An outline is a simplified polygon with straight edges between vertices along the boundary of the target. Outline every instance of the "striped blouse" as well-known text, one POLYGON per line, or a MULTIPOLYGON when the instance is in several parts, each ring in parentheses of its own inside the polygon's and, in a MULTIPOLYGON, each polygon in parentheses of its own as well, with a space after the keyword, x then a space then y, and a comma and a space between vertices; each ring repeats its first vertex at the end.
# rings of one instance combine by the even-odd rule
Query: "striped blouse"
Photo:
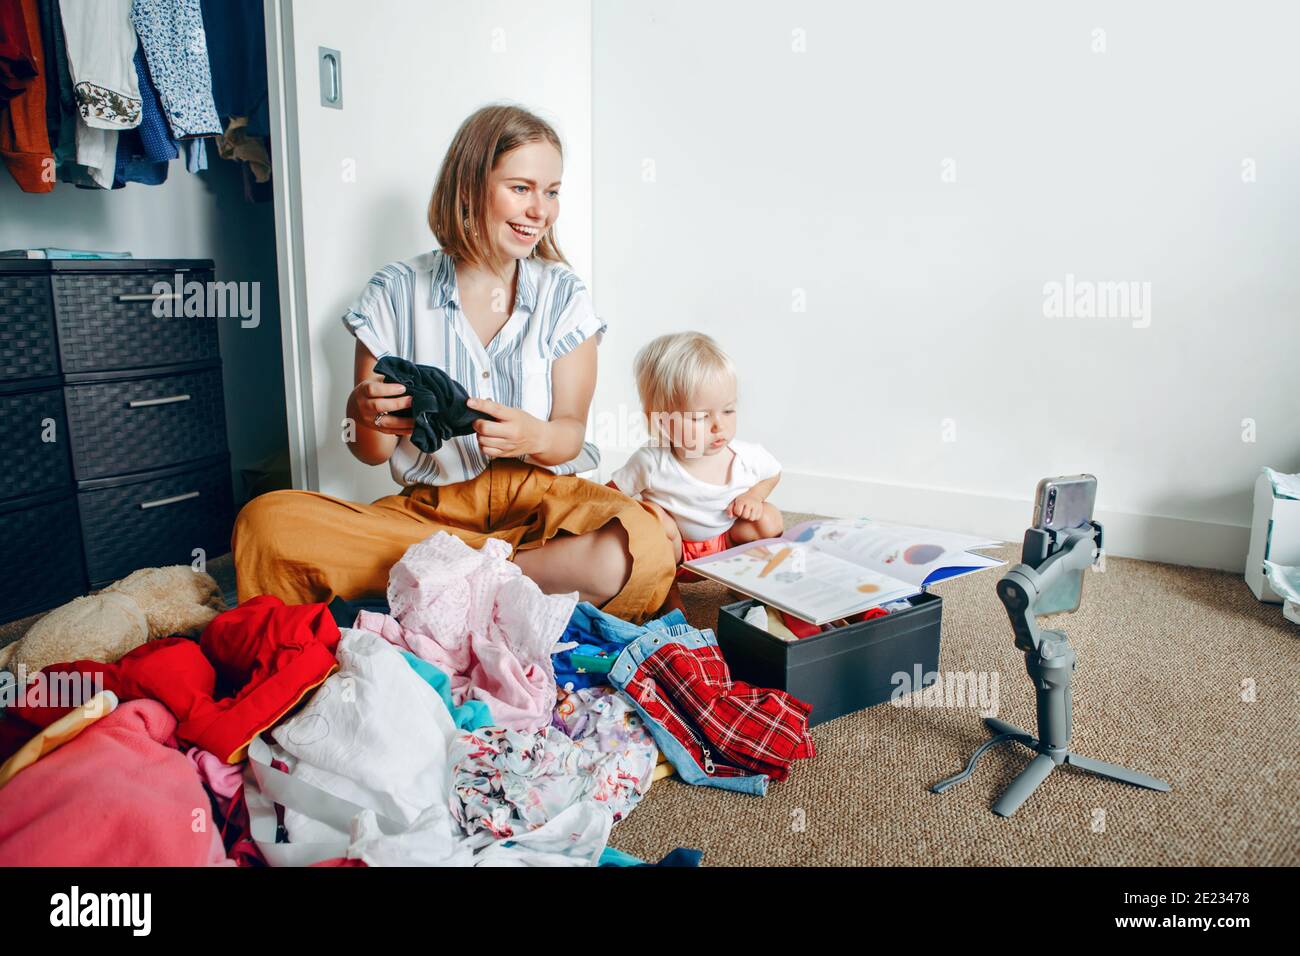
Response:
MULTIPOLYGON (((343 316, 344 324, 377 359, 392 354, 419 364, 440 367, 472 395, 521 409, 544 421, 551 417, 552 363, 594 335, 598 344, 607 326, 596 317, 589 292, 576 274, 562 264, 531 258, 521 259, 513 314, 485 349, 461 308, 453 259, 438 249, 408 259, 390 263, 377 271, 343 316)), ((393 477, 401 485, 443 485, 473 479, 487 468, 489 461, 479 447, 476 434, 452 438, 432 454, 422 452, 406 437, 401 438, 389 463, 393 477)), ((572 474, 597 468, 599 451, 588 441, 576 459, 545 468, 558 474, 572 474)))

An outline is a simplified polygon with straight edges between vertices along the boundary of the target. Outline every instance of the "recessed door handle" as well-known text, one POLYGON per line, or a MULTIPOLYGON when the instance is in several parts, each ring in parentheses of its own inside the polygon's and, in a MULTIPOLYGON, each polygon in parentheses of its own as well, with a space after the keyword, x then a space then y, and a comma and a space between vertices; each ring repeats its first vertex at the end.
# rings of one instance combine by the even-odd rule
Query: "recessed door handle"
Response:
POLYGON ((318 64, 321 99, 321 105, 329 108, 342 109, 341 70, 341 53, 337 50, 318 47, 318 64))

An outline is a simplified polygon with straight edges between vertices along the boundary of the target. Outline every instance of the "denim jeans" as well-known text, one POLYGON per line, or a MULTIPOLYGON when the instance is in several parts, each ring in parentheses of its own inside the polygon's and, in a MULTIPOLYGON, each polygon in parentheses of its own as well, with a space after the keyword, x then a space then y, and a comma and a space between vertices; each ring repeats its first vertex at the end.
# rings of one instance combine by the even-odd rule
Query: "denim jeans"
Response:
MULTIPOLYGON (((624 692, 650 731, 656 743, 684 782, 739 792, 761 795, 765 794, 769 778, 764 774, 752 774, 730 766, 719 767, 710 760, 708 742, 694 730, 687 729, 684 737, 704 750, 704 766, 686 742, 677 736, 660 720, 645 710, 636 687, 629 689, 629 684, 634 682, 644 662, 668 645, 677 644, 690 648, 716 646, 716 639, 710 629, 698 630, 684 623, 675 623, 662 627, 647 626, 640 635, 630 641, 615 662, 608 676, 611 684, 624 692)), ((689 728, 691 720, 669 701, 660 701, 676 713, 689 728)), ((648 623, 655 626, 670 616, 648 623)))

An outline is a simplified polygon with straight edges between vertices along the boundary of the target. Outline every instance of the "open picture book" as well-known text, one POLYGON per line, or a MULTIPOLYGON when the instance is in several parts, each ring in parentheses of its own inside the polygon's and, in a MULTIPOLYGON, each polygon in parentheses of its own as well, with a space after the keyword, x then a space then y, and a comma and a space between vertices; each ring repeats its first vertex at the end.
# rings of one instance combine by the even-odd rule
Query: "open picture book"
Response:
POLYGON ((998 546, 1004 542, 967 535, 858 519, 820 519, 803 522, 787 530, 781 537, 756 541, 684 563, 683 567, 811 623, 819 625, 857 614, 870 608, 916 595, 935 582, 1006 563, 973 551, 998 546))

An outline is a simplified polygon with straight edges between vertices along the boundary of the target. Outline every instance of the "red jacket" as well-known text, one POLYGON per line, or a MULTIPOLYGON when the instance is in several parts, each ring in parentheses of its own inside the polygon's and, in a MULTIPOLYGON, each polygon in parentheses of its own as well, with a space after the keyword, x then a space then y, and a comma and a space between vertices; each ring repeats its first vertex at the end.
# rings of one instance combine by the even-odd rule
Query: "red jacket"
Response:
MULTIPOLYGON (((176 636, 146 643, 112 664, 86 660, 47 666, 36 676, 69 673, 102 676, 104 689, 111 690, 122 700, 155 699, 164 704, 180 721, 175 734, 180 740, 212 752, 228 763, 243 761, 249 742, 276 723, 337 668, 334 652, 341 635, 325 604, 287 606, 274 596, 259 596, 215 617, 197 642, 176 636)), ((33 706, 14 706, 6 712, 43 728, 68 711, 71 707, 33 706)))
POLYGON ((45 115, 46 87, 50 82, 56 96, 58 89, 58 76, 51 76, 52 65, 44 63, 37 0, 18 0, 0 4, 0 156, 23 191, 35 193, 51 192, 54 187, 54 168, 45 115))

